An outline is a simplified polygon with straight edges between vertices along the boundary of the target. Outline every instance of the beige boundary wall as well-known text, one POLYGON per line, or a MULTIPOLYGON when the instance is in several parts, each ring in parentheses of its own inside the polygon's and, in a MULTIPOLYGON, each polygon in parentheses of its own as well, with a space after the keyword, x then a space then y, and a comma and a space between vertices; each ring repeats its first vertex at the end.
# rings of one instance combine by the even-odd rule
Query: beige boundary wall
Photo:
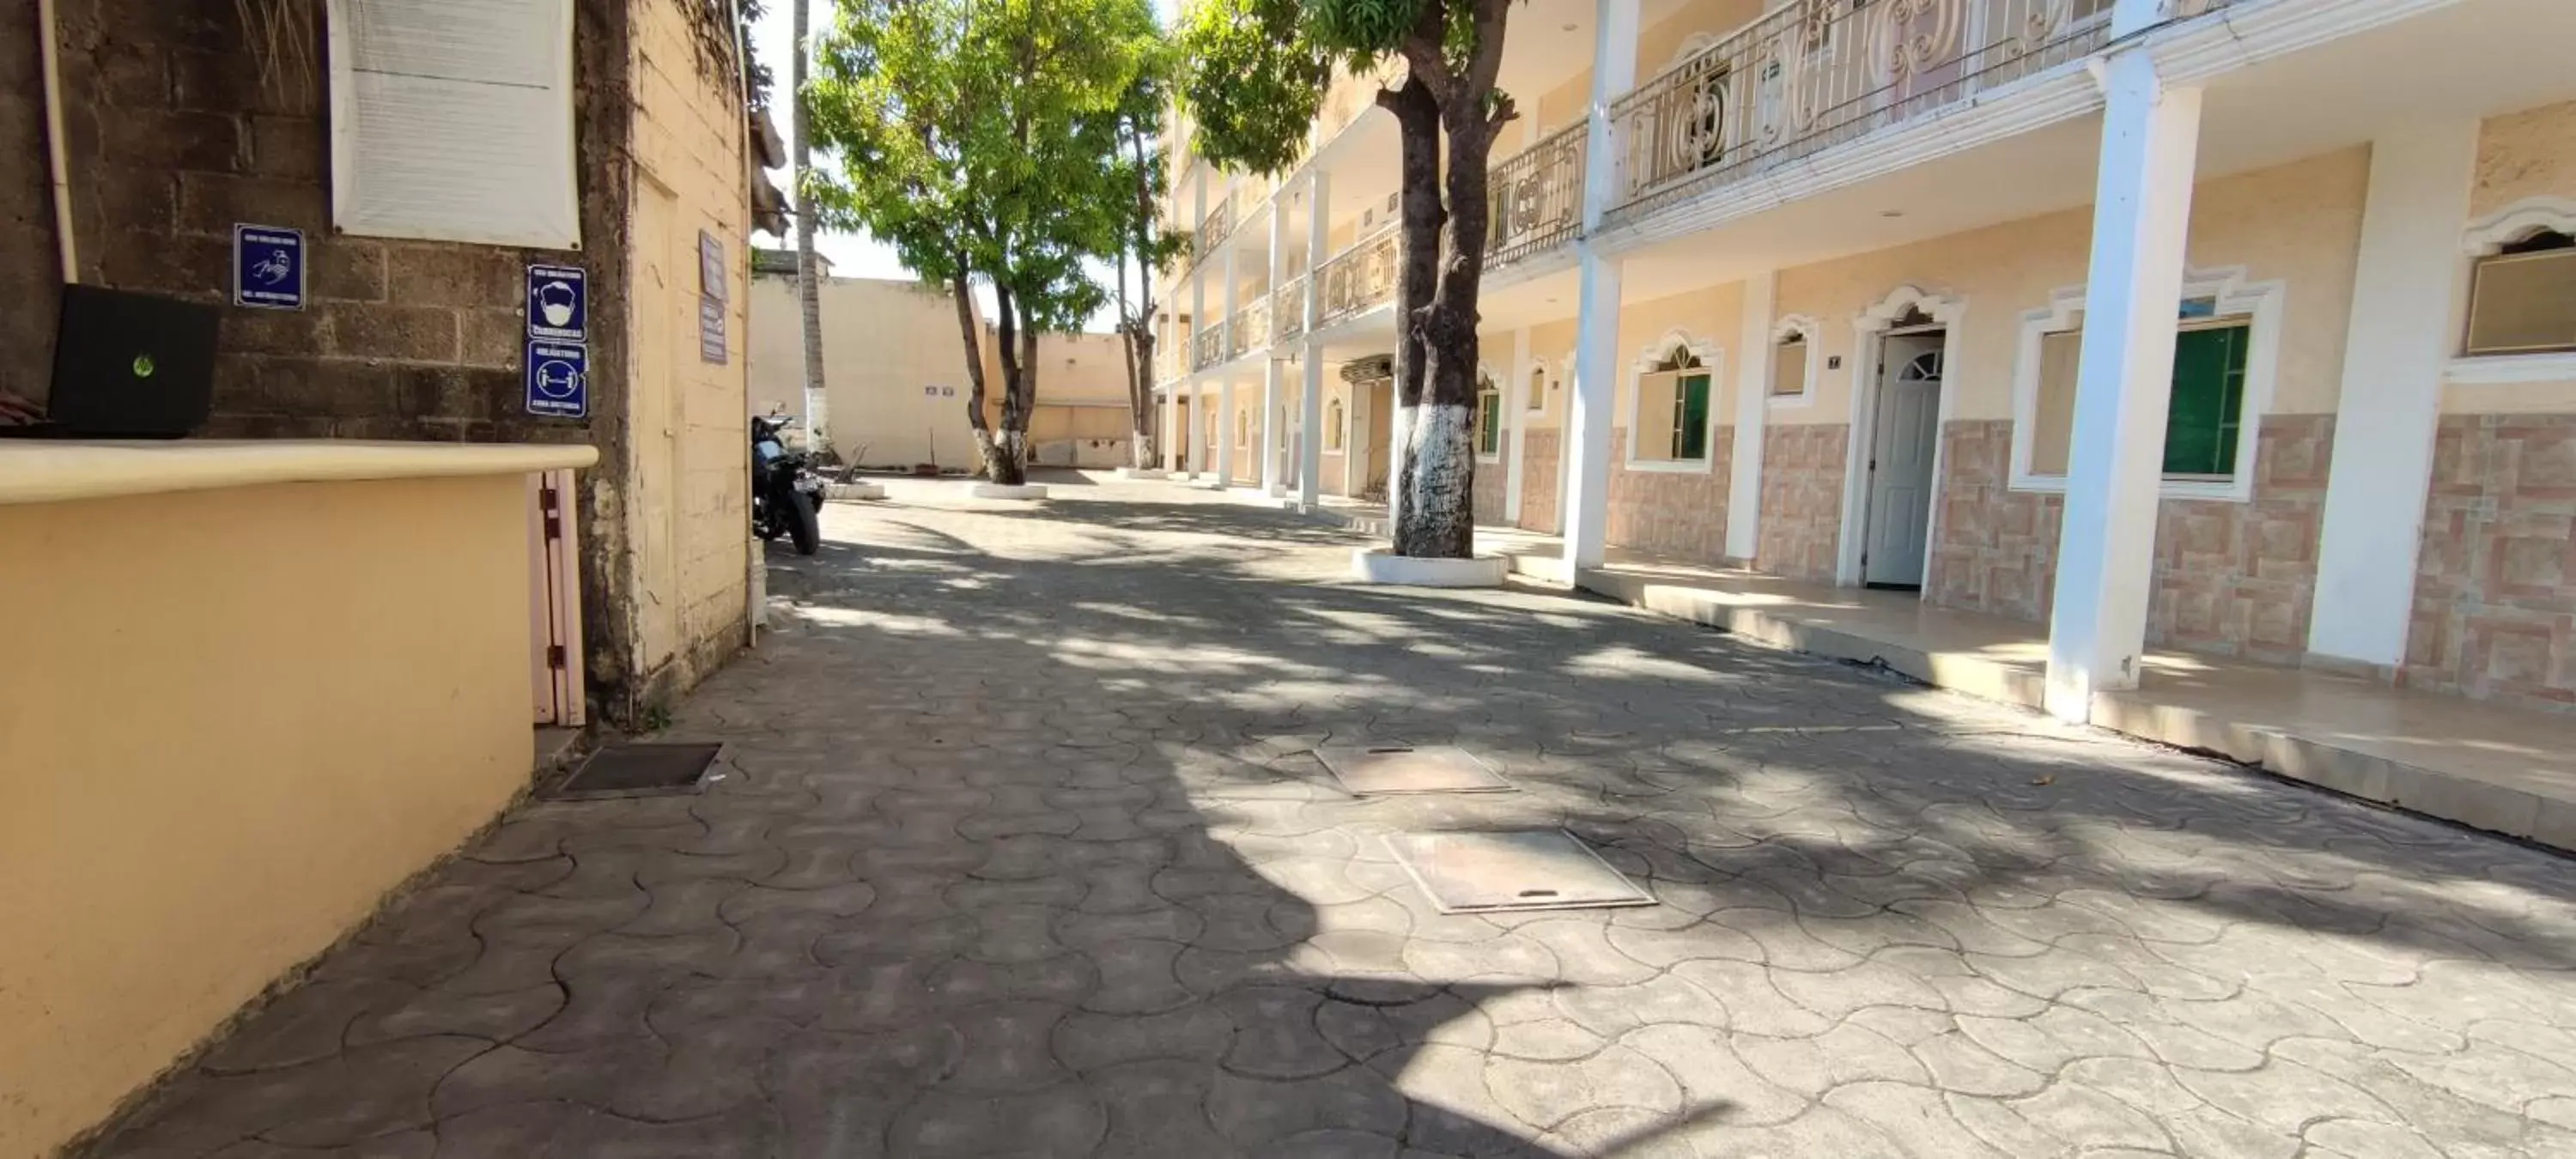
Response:
POLYGON ((330 946, 396 887, 492 818, 528 780, 530 765, 528 496, 520 474, 279 485, 0 507, 0 616, 8 643, 0 670, 0 773, 10 801, 0 820, 0 1076, 0 1156, 41 1155, 96 1122, 290 968, 330 946))

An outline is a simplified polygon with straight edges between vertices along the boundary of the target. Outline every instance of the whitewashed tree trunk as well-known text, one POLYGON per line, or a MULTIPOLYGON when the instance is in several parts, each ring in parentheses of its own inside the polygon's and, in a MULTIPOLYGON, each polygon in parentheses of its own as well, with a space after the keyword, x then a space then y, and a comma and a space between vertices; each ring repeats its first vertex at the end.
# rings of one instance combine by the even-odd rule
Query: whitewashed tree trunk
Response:
POLYGON ((1391 514, 1399 553, 1454 555, 1458 523, 1471 508, 1475 462, 1473 447, 1473 407, 1428 404, 1407 410, 1402 421, 1407 436, 1398 443, 1407 448, 1397 475, 1401 485, 1390 492, 1404 497, 1391 514))

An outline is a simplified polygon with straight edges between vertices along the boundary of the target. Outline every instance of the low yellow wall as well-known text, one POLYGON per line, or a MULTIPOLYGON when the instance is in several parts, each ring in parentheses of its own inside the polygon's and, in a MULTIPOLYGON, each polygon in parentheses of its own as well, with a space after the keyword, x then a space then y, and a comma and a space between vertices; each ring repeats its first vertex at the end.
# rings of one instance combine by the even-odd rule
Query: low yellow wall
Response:
POLYGON ((530 765, 529 591, 524 479, 502 476, 271 485, 0 508, 0 868, 0 1156, 40 1155, 93 1123, 287 969, 328 946, 398 884, 490 818, 526 779, 530 765))

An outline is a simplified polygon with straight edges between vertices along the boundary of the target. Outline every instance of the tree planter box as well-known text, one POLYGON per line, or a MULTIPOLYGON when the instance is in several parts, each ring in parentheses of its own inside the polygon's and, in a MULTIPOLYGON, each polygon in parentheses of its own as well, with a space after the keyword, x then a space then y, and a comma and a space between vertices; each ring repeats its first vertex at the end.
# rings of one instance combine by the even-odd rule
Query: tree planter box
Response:
POLYGON ((1353 552, 1353 575, 1366 584, 1444 588, 1502 587, 1508 572, 1508 560, 1503 557, 1482 555, 1468 559, 1405 558, 1383 548, 1361 548, 1353 552))
POLYGON ((882 500, 886 498, 886 493, 882 485, 873 483, 826 483, 825 494, 828 501, 882 500))
POLYGON ((1118 478, 1135 480, 1165 480, 1169 473, 1161 469, 1123 467, 1118 469, 1118 478))
POLYGON ((970 486, 970 496, 981 499, 1006 500, 1045 500, 1048 496, 1048 488, 1043 485, 1008 486, 989 483, 975 483, 970 486))

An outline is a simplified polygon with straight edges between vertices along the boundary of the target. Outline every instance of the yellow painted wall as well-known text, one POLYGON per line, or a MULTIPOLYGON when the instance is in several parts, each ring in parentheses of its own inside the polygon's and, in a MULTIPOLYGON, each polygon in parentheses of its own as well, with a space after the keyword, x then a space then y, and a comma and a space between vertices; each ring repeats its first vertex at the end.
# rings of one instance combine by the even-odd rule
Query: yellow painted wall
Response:
POLYGON ((525 480, 500 477, 252 487, 0 509, 0 773, 8 803, 0 812, 0 1090, 0 1155, 41 1154, 96 1121, 289 968, 324 949, 373 910, 383 893, 455 846, 507 802, 530 774, 529 573, 525 480))
POLYGON ((2483 218, 2533 196, 2569 196, 2576 187, 2576 101, 2545 106, 2488 119, 2482 126, 2479 158, 2470 211, 2472 218, 2483 218))
POLYGON ((638 675, 667 692, 692 686, 746 640, 749 555, 748 514, 748 210, 742 144, 745 130, 736 95, 723 77, 701 74, 690 19, 679 4, 641 0, 633 6, 634 135, 632 388, 628 515, 634 526, 638 675), (728 354, 721 365, 700 356, 700 232, 723 244, 728 354))
MULTIPOLYGON (((1851 422, 1851 386, 1856 365, 1854 318, 1904 284, 1967 301, 1966 317, 1953 336, 1957 365, 1949 371, 1956 419, 2009 419, 2021 315, 2048 305, 2052 292, 2084 283, 2089 254, 2090 210, 2060 213, 1780 272, 1775 316, 1805 314, 1820 322, 1814 358, 1843 357, 1843 368, 1820 371, 1816 398, 1809 406, 1771 409, 1766 421, 1783 425, 1851 422)), ((2187 260, 2194 269, 2243 266, 2254 281, 2284 281, 2287 289, 2280 375, 2269 413, 2328 414, 2335 409, 2367 180, 2368 150, 2352 149, 2200 184, 2196 193, 2187 260)))
MULTIPOLYGON (((967 411, 968 373, 952 298, 916 282, 834 277, 821 284, 820 295, 832 442, 844 459, 864 466, 908 469, 919 463, 971 468, 976 457, 967 411)), ((804 414, 801 316, 793 278, 767 275, 754 278, 750 402, 756 413, 804 414)))

